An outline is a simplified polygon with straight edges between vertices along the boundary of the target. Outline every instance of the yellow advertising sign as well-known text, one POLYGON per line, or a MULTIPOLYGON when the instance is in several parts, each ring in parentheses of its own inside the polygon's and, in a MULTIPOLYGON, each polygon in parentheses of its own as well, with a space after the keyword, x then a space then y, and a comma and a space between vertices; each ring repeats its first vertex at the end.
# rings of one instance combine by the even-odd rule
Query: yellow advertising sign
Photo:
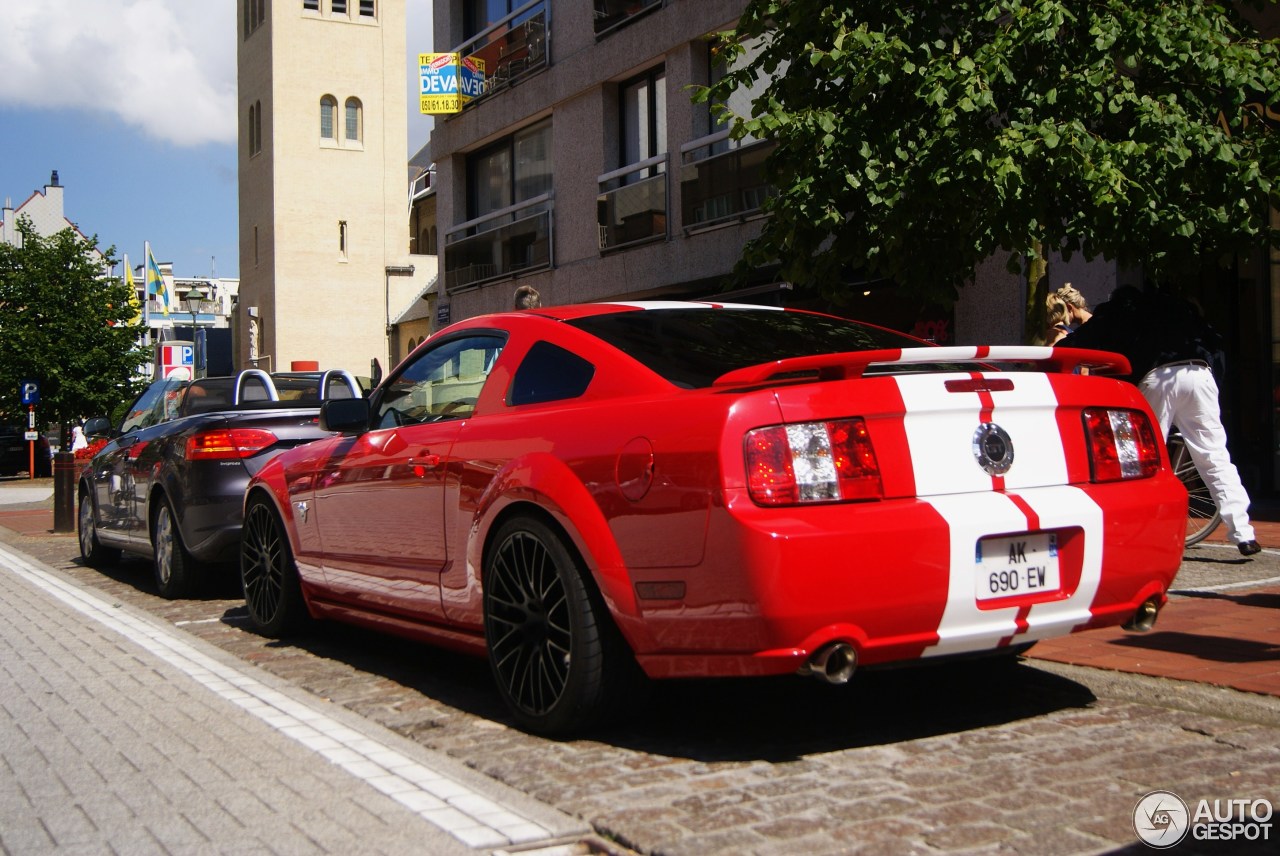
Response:
POLYGON ((424 114, 447 114, 460 112, 463 106, 483 93, 485 85, 484 61, 470 57, 463 57, 455 53, 419 53, 420 79, 420 112, 424 114))

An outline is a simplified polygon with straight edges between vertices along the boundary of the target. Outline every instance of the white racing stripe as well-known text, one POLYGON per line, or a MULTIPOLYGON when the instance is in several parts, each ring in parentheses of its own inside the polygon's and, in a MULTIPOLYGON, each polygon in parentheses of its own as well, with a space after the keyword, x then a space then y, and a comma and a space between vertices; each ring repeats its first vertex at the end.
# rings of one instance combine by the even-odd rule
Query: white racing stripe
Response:
POLYGON ((1025 608, 1026 630, 1013 638, 1012 644, 1065 634, 1091 617, 1090 609, 1101 575, 1102 511, 1083 491, 1066 485, 1067 466, 1056 415, 1058 403, 1048 374, 1021 372, 997 375, 1013 380, 1014 389, 984 394, 950 392, 945 387, 945 377, 905 375, 897 379, 907 414, 904 420, 918 496, 935 508, 950 528, 950 570, 945 609, 938 628, 939 642, 925 651, 925 657, 991 649, 1018 631, 1019 606, 979 608, 975 595, 975 547, 982 537, 1023 532, 1029 529, 1028 514, 1011 497, 1017 495, 1039 519, 1038 529, 1083 528, 1085 551, 1080 583, 1070 597, 1025 608), (1013 465, 1003 476, 1004 493, 993 491, 993 478, 980 467, 972 452, 972 437, 984 418, 983 400, 991 404, 989 419, 1007 432, 1013 445, 1013 465))
POLYGON ((183 639, 183 634, 113 607, 108 602, 42 568, 25 555, 0 546, 0 565, 91 619, 126 638, 187 675, 208 690, 242 708, 282 734, 300 743, 463 843, 474 848, 492 848, 551 840, 552 831, 439 771, 345 725, 325 714, 320 706, 297 701, 257 680, 250 672, 216 661, 183 639))

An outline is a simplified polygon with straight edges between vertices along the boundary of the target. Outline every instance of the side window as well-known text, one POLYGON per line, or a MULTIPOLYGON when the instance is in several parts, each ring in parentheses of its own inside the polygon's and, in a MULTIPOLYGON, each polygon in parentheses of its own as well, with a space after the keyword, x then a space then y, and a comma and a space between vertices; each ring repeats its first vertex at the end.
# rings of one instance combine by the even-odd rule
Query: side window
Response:
POLYGON ((512 384, 508 404, 515 405, 541 403, 576 398, 585 393, 594 375, 594 365, 573 353, 545 341, 541 341, 534 344, 516 371, 512 384))
POLYGON ((121 433, 126 433, 160 423, 176 415, 177 405, 185 383, 181 381, 167 381, 163 383, 154 383, 136 400, 123 421, 120 429, 121 433))
POLYGON ((375 425, 379 428, 468 417, 472 415, 481 390, 505 342, 505 338, 490 333, 451 339, 421 354, 387 385, 378 405, 375 425))

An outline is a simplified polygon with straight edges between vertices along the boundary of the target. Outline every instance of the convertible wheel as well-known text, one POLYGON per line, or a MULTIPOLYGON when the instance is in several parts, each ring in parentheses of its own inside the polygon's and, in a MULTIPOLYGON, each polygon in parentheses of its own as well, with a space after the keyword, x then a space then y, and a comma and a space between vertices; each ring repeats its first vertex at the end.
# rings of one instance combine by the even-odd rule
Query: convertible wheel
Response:
POLYGON ((171 504, 166 498, 160 502, 155 512, 152 527, 152 539, 154 554, 155 581, 159 594, 166 599, 185 598, 194 592, 200 579, 200 569, 196 560, 187 552, 182 540, 171 504))
POLYGON ((78 510, 77 525, 80 554, 85 564, 91 567, 100 567, 117 562, 121 554, 120 549, 103 546, 97 537, 92 498, 87 492, 80 497, 78 510))
POLYGON ((302 595, 299 578, 286 536, 277 515, 268 502, 256 497, 250 503, 242 531, 240 562, 242 584, 251 626, 259 634, 279 638, 299 629, 309 618, 302 595))
POLYGON ((560 734, 581 728, 597 719, 619 698, 620 684, 636 667, 599 596, 584 582, 586 571, 558 534, 538 519, 523 517, 511 519, 498 530, 484 564, 484 614, 490 664, 501 694, 521 728, 545 734, 560 734))

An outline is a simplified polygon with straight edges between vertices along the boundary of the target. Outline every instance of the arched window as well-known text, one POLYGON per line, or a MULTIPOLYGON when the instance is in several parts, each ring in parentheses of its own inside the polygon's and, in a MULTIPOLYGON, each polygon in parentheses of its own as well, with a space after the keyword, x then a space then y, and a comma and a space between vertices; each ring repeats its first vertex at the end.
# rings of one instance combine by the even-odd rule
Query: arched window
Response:
POLYGON ((250 104, 249 109, 247 123, 248 153, 250 156, 256 153, 256 141, 254 131, 254 126, 256 114, 256 104, 250 104))
POLYGON ((332 96, 326 95, 321 98, 320 105, 320 135, 322 140, 336 140, 337 128, 337 100, 332 96))
POLYGON ((362 112, 361 103, 358 98, 351 97, 345 101, 345 140, 349 142, 359 142, 362 137, 362 112))

